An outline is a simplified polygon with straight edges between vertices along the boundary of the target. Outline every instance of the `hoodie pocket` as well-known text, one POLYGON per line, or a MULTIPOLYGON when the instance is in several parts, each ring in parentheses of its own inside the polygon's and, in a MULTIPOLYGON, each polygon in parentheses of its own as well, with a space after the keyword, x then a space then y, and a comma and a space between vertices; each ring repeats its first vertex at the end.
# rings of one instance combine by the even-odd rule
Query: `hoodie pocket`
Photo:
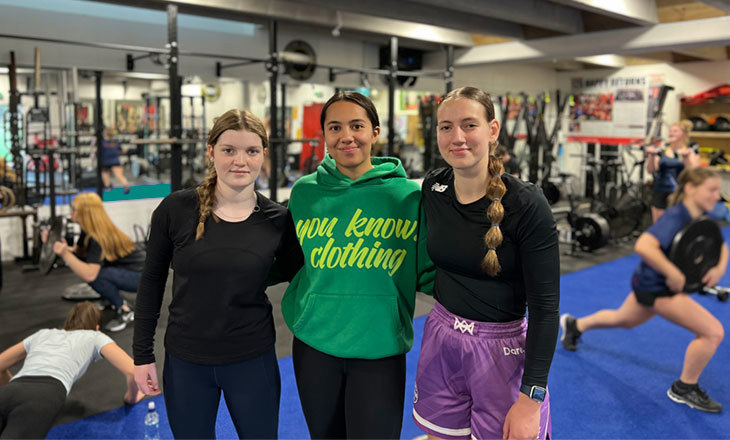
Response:
POLYGON ((398 311, 396 296, 347 295, 319 293, 312 294, 301 315, 293 327, 293 331, 298 338, 318 349, 332 355, 343 357, 377 358, 400 353, 405 350, 403 340, 403 331, 398 311))

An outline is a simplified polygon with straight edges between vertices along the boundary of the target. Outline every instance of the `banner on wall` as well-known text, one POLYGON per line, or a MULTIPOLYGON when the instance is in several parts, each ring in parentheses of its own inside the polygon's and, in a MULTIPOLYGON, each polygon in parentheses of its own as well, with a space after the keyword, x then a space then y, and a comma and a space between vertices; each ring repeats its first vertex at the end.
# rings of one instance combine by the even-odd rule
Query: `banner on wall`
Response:
POLYGON ((649 123, 648 108, 651 102, 651 92, 656 86, 656 78, 631 76, 594 79, 574 78, 571 83, 572 98, 569 104, 568 129, 568 140, 606 144, 628 144, 642 139, 646 136, 647 124, 649 123))

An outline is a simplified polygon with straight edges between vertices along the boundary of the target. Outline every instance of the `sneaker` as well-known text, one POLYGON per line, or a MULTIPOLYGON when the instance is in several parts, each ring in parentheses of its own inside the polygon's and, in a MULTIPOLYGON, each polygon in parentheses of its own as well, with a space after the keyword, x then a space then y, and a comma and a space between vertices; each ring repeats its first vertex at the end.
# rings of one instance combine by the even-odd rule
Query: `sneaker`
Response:
POLYGON ((125 329, 128 323, 134 321, 134 313, 131 309, 130 311, 118 313, 116 317, 107 323, 105 327, 106 330, 112 332, 117 332, 125 329))
POLYGON ((578 331, 576 323, 578 321, 574 317, 568 314, 563 314, 560 318, 560 326, 562 330, 561 343, 566 350, 573 351, 577 351, 577 342, 582 333, 578 331))
POLYGON ((722 410, 722 404, 715 401, 707 395, 705 391, 696 384, 689 386, 689 388, 685 385, 675 381, 667 392, 668 397, 675 402, 685 404, 694 409, 712 413, 720 413, 722 410))

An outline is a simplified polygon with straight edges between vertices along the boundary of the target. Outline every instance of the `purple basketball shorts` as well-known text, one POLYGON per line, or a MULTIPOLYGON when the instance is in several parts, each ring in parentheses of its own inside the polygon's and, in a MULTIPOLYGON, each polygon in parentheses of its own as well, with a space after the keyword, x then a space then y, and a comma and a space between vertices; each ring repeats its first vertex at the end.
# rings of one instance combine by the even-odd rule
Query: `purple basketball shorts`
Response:
MULTIPOLYGON (((413 415, 415 423, 429 434, 448 439, 502 439, 504 422, 509 409, 517 400, 524 367, 527 323, 525 319, 509 322, 495 323, 466 320, 447 311, 443 306, 436 302, 426 321, 415 386, 413 415)), ((541 406, 539 439, 545 439, 551 432, 549 395, 541 406)))

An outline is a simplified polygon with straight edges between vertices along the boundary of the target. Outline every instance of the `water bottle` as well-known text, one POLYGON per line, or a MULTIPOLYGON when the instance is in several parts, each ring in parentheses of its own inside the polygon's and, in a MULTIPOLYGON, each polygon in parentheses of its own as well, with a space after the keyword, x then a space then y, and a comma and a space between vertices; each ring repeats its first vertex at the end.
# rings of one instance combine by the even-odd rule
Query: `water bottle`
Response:
POLYGON ((159 429, 159 415, 156 410, 154 401, 150 401, 148 404, 148 411, 145 416, 144 422, 145 426, 145 440, 160 440, 159 429))

